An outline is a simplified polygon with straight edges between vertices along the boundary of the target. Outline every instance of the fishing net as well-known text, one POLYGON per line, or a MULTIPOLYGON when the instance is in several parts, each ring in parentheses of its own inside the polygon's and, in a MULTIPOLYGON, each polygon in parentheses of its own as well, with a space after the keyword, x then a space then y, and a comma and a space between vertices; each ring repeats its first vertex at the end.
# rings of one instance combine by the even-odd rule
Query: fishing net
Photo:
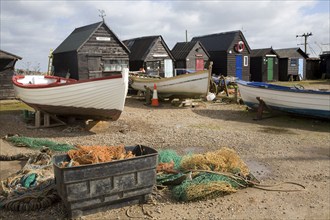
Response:
POLYGON ((171 160, 174 164, 174 169, 178 169, 180 165, 182 158, 182 156, 179 156, 174 150, 166 149, 168 150, 163 150, 159 151, 158 162, 161 163, 171 163, 171 160))
POLYGON ((172 167, 176 167, 176 173, 170 172, 166 173, 166 169, 161 170, 157 166, 157 184, 170 186, 172 192, 172 196, 177 200, 182 201, 190 201, 203 200, 225 195, 236 192, 239 189, 250 186, 246 179, 250 178, 250 172, 246 164, 239 157, 234 150, 227 148, 220 148, 222 149, 212 152, 208 152, 204 154, 189 154, 182 157, 178 156, 174 151, 169 150, 159 151, 159 162, 158 166, 164 166, 163 162, 168 164, 175 163, 172 167))
POLYGON ((66 152, 67 151, 71 149, 75 149, 76 148, 72 145, 68 144, 57 143, 46 139, 34 138, 22 136, 9 136, 11 137, 7 137, 4 139, 11 143, 14 145, 18 147, 26 147, 34 149, 41 149, 42 147, 46 147, 54 151, 66 152))
POLYGON ((77 146, 77 149, 69 150, 67 154, 70 158, 70 162, 65 162, 67 161, 62 162, 60 166, 63 167, 77 166, 82 165, 99 163, 104 162, 109 162, 114 160, 118 160, 127 159, 135 157, 135 155, 133 155, 132 151, 126 151, 126 150, 123 144, 119 146, 77 146))
POLYGON ((14 211, 25 211, 38 210, 42 208, 46 208, 59 199, 55 185, 55 183, 51 159, 51 151, 46 148, 42 148, 40 153, 30 157, 25 166, 21 170, 5 179, 0 182, 0 209, 2 208, 14 211))
POLYGON ((250 172, 247 166, 240 158, 234 150, 225 147, 213 152, 208 152, 204 154, 196 154, 188 155, 183 157, 180 165, 181 169, 186 170, 209 170, 214 171, 227 172, 235 174, 241 173, 245 176, 249 174, 250 172))

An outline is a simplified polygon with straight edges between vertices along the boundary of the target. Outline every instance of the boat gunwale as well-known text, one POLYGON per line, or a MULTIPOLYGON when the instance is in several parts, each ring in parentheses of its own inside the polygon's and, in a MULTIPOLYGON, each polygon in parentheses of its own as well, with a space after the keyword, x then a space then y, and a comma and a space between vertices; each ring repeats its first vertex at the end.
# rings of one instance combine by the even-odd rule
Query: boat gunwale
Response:
MULTIPOLYGON (((104 77, 89 79, 80 80, 70 79, 71 78, 68 79, 63 77, 53 76, 44 75, 44 76, 44 78, 57 79, 57 81, 52 83, 46 84, 28 84, 24 85, 16 80, 21 79, 25 78, 25 75, 15 75, 12 77, 12 81, 15 86, 26 89, 33 89, 46 88, 57 87, 62 86, 75 85, 83 83, 87 83, 91 82, 107 80, 123 78, 122 74, 117 74, 119 75, 116 75, 104 77), (64 80, 67 82, 63 83, 59 82, 62 80, 64 80)), ((37 76, 43 76, 43 75, 34 75, 37 76)))
POLYGON ((237 84, 240 85, 252 88, 261 89, 271 90, 281 92, 291 92, 309 94, 329 95, 330 95, 330 91, 322 91, 307 89, 295 89, 291 87, 276 85, 267 83, 257 82, 251 82, 239 80, 238 79, 237 84), (265 87, 268 86, 270 87, 265 87))
POLYGON ((186 74, 182 74, 178 76, 171 77, 165 78, 145 78, 133 76, 130 76, 133 81, 133 83, 136 82, 157 82, 157 83, 161 82, 165 82, 174 80, 178 79, 185 78, 193 76, 201 75, 205 74, 209 74, 209 70, 203 70, 205 71, 200 71, 192 73, 186 74))

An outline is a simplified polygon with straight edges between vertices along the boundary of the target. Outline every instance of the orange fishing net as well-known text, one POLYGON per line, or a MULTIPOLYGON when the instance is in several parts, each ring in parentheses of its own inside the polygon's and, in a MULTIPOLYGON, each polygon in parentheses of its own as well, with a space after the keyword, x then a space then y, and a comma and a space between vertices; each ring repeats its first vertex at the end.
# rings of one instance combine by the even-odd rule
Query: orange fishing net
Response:
POLYGON ((136 156, 130 151, 126 151, 124 145, 119 145, 121 146, 79 146, 78 145, 77 150, 69 150, 67 154, 73 162, 72 165, 73 166, 83 165, 88 164, 92 164, 104 162, 109 162, 114 160, 118 160, 131 158, 136 156))

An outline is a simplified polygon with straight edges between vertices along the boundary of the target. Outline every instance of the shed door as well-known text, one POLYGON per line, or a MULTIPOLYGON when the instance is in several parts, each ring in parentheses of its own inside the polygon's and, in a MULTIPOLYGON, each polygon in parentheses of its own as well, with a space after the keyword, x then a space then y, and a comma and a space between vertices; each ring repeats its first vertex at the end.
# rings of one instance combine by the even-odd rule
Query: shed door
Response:
POLYGON ((274 62, 274 58, 272 58, 268 57, 267 60, 267 81, 272 81, 273 79, 273 70, 274 62))
POLYGON ((305 78, 304 73, 304 64, 303 59, 300 58, 298 64, 298 73, 302 80, 303 79, 305 78))
POLYGON ((101 61, 101 57, 88 57, 88 68, 89 72, 88 74, 88 78, 95 78, 102 77, 102 70, 101 61))
POLYGON ((165 68, 164 66, 165 72, 165 78, 168 77, 173 77, 173 63, 171 59, 166 59, 164 60, 164 64, 165 68))
POLYGON ((196 63, 195 67, 196 71, 199 71, 204 69, 204 59, 198 58, 196 59, 196 63))
POLYGON ((100 69, 101 65, 100 66, 101 62, 101 57, 88 57, 88 67, 89 71, 98 71, 102 70, 100 69))
POLYGON ((242 80, 242 55, 236 55, 236 77, 237 77, 242 80))

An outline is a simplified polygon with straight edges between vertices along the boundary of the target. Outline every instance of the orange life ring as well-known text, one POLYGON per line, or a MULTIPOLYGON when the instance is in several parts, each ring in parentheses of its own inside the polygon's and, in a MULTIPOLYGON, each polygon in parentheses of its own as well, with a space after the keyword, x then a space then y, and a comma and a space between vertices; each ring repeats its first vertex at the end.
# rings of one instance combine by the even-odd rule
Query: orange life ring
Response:
POLYGON ((245 45, 243 41, 239 41, 236 45, 235 50, 236 48, 236 51, 240 53, 244 50, 245 46, 245 45))

